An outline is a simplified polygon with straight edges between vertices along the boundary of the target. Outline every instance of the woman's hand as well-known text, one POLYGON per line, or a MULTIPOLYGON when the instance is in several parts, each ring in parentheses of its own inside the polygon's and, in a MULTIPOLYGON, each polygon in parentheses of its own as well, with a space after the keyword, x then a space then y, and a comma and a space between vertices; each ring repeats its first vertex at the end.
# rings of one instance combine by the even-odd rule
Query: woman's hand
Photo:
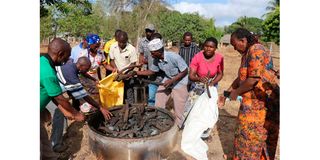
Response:
POLYGON ((230 100, 237 100, 238 95, 239 95, 236 89, 234 89, 232 90, 231 91, 229 98, 230 96, 230 100))
POLYGON ((207 78, 209 77, 198 77, 199 80, 198 81, 205 84, 207 83, 209 79, 207 78))
POLYGON ((219 108, 222 109, 223 106, 225 105, 226 97, 225 97, 222 95, 220 95, 218 99, 218 103, 217 103, 219 108))

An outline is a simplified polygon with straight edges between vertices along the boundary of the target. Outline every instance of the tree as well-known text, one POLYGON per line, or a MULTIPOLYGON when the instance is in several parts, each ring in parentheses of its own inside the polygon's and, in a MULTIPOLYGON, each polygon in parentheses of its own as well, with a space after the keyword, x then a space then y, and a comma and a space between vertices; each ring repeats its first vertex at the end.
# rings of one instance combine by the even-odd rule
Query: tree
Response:
POLYGON ((264 30, 264 33, 262 39, 265 41, 272 41, 279 45, 280 43, 280 6, 276 7, 274 11, 268 14, 268 15, 264 21, 262 25, 264 30))
POLYGON ((247 17, 246 16, 238 18, 236 22, 232 23, 229 27, 226 28, 226 32, 228 33, 232 33, 234 31, 238 28, 245 28, 252 32, 259 34, 263 34, 262 28, 262 24, 263 20, 255 17, 247 17))

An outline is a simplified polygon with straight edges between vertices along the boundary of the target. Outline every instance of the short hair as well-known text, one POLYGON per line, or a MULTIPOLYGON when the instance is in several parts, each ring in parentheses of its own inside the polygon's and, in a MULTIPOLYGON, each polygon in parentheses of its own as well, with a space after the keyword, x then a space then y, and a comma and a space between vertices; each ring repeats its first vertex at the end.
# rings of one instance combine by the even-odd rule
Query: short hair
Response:
POLYGON ((153 33, 151 36, 151 40, 158 38, 158 39, 162 40, 162 35, 159 33, 153 33))
POLYGON ((192 39, 193 37, 191 32, 185 32, 183 36, 183 40, 186 36, 190 36, 192 39))
POLYGON ((251 32, 244 28, 239 28, 235 30, 231 35, 231 37, 234 36, 239 39, 244 38, 246 38, 248 43, 248 45, 249 47, 256 43, 257 43, 257 39, 255 37, 251 32))
POLYGON ((216 48, 218 47, 218 43, 217 39, 213 37, 210 37, 206 39, 204 43, 204 44, 208 42, 213 42, 214 43, 216 48))
POLYGON ((118 35, 118 38, 122 37, 126 39, 127 40, 128 40, 128 36, 126 32, 122 31, 120 31, 118 35))
POLYGON ((115 35, 115 37, 123 30, 118 29, 115 31, 114 37, 115 35))

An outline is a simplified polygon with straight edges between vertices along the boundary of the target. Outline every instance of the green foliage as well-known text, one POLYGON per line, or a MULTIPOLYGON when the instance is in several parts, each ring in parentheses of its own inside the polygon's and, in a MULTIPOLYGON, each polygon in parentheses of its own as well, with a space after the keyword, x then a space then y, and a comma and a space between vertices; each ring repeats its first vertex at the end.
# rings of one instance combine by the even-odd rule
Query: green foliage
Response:
POLYGON ((238 18, 238 20, 230 25, 230 26, 226 28, 226 32, 228 33, 232 33, 233 32, 238 28, 245 28, 252 32, 256 33, 261 34, 263 33, 262 28, 262 24, 263 20, 255 17, 247 17, 246 16, 238 18))
POLYGON ((97 33, 102 39, 110 39, 113 37, 115 29, 120 29, 126 31, 129 37, 129 41, 134 44, 137 38, 144 36, 144 26, 148 23, 153 23, 156 27, 157 31, 162 34, 165 40, 170 40, 174 42, 178 42, 182 40, 183 33, 188 31, 192 33, 196 42, 201 43, 207 38, 212 36, 218 39, 224 34, 222 29, 217 30, 214 25, 214 19, 207 19, 202 17, 197 13, 188 13, 182 14, 177 11, 172 11, 166 8, 166 4, 161 1, 153 1, 153 3, 149 3, 149 1, 134 1, 133 10, 129 11, 123 10, 119 12, 113 13, 108 12, 104 4, 109 1, 98 0, 91 5, 87 0, 68 0, 58 4, 58 3, 47 6, 49 13, 45 16, 41 17, 40 24, 41 39, 59 34, 79 37, 87 34, 88 33, 97 33), (90 9, 90 13, 85 11, 90 9))
POLYGON ((262 39, 265 41, 272 41, 279 45, 280 43, 280 8, 281 7, 277 6, 274 11, 268 14, 265 20, 262 24, 264 31, 264 33, 262 39))

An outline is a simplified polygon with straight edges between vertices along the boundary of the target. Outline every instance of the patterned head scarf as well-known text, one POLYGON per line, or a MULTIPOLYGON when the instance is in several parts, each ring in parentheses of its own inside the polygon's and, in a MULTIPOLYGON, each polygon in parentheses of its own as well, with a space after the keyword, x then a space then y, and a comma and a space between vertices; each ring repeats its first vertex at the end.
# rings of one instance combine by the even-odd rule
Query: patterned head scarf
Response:
POLYGON ((96 34, 88 34, 86 38, 87 44, 88 42, 88 47, 93 44, 95 44, 99 42, 100 42, 100 37, 96 34))

